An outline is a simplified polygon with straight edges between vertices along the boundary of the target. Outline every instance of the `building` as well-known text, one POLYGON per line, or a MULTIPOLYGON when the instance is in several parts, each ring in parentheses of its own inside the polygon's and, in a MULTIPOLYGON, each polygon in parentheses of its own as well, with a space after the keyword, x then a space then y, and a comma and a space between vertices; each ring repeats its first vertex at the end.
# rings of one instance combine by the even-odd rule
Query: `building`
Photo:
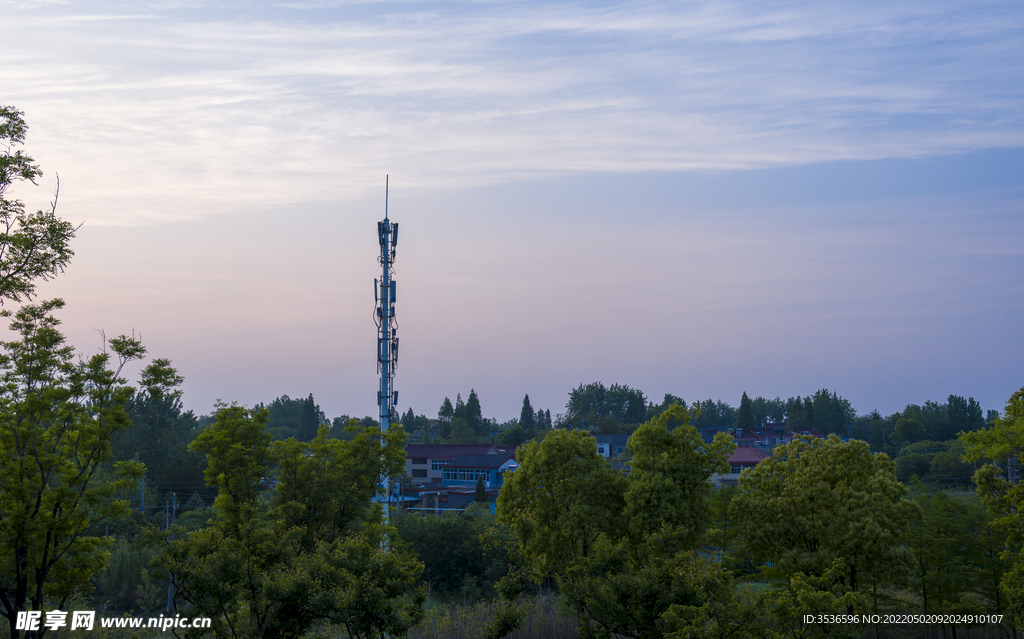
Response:
POLYGON ((714 474, 711 478, 711 482, 715 487, 736 486, 741 472, 745 469, 754 467, 763 460, 772 456, 768 453, 751 446, 738 446, 728 459, 728 463, 730 467, 730 472, 725 474, 714 474))
POLYGON ((626 449, 629 436, 625 435, 596 435, 598 453, 606 459, 622 455, 626 449))
POLYGON ((462 455, 499 455, 498 449, 493 444, 408 444, 406 448, 406 476, 412 484, 442 481, 444 467, 462 455))
POLYGON ((518 466, 513 455, 503 454, 465 454, 459 456, 443 467, 442 476, 442 486, 470 486, 475 487, 478 480, 482 478, 485 488, 499 488, 503 483, 504 473, 515 470, 518 466))

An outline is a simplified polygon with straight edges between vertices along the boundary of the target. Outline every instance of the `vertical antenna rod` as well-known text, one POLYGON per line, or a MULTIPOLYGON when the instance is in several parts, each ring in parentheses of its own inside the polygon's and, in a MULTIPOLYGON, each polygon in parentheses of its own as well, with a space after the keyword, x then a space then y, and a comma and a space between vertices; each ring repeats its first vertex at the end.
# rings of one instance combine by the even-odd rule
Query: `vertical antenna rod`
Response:
MULTIPOLYGON (((381 253, 379 259, 382 269, 382 277, 379 282, 375 281, 375 296, 377 303, 375 320, 378 327, 378 348, 377 359, 380 382, 378 397, 380 424, 382 435, 386 433, 394 419, 395 406, 399 395, 393 388, 393 380, 397 364, 399 339, 396 334, 397 330, 394 306, 396 300, 395 282, 392 278, 392 265, 395 259, 395 249, 398 233, 398 224, 389 221, 387 212, 388 202, 388 177, 386 177, 385 219, 378 223, 378 234, 381 253)), ((389 524, 390 494, 390 478, 384 477, 383 486, 387 500, 384 510, 385 524, 389 524)), ((385 443, 382 436, 382 448, 385 443)))

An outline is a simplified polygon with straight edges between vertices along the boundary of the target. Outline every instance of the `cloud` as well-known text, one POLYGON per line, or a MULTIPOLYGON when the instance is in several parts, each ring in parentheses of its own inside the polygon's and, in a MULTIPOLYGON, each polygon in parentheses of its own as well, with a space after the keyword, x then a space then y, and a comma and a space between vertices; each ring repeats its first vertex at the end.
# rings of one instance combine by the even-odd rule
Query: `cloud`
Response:
POLYGON ((790 3, 628 2, 601 6, 573 3, 323 3, 275 4, 158 2, 79 4, 8 4, 8 33, 0 53, 6 76, 4 101, 25 110, 31 128, 30 148, 45 169, 60 171, 68 200, 96 223, 131 224, 199 217, 253 207, 357 197, 377 189, 384 173, 392 173, 410 189, 496 184, 545 175, 655 171, 730 170, 853 159, 929 156, 985 148, 1024 146, 1024 13, 1018 3, 790 3))

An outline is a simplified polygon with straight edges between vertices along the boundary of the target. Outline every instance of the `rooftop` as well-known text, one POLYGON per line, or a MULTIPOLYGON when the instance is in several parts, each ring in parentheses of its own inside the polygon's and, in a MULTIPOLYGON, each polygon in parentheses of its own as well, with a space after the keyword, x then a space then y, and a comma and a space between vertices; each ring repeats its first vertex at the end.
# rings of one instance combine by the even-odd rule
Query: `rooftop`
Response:
POLYGON ((486 444, 408 444, 405 450, 407 458, 453 459, 461 455, 478 455, 497 454, 498 452, 494 445, 485 443, 486 444))

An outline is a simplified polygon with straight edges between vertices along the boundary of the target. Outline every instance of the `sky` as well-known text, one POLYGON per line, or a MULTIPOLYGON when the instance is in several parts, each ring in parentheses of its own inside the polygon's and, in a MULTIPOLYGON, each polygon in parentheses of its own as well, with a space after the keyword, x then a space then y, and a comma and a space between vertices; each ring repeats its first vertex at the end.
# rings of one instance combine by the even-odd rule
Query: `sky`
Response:
POLYGON ((198 414, 210 413, 217 400, 248 405, 312 393, 327 416, 377 414, 372 279, 379 276, 375 222, 384 217, 385 175, 390 176, 389 217, 401 227, 396 263, 400 409, 434 416, 444 398, 477 391, 486 417, 517 418, 525 393, 536 407, 562 413, 572 388, 595 381, 639 387, 656 404, 667 393, 694 400, 808 395, 823 387, 838 392, 861 414, 962 395, 997 411, 1024 382, 1024 8, 1020 1, 531 2, 0 0, 0 103, 21 109, 30 128, 24 149, 45 171, 37 187, 19 185, 14 193, 32 209, 45 207, 61 179, 57 212, 80 226, 67 273, 38 287, 41 297, 64 297, 63 328, 80 353, 96 352, 104 334, 137 333, 154 357, 169 357, 185 378, 183 402, 198 414))

